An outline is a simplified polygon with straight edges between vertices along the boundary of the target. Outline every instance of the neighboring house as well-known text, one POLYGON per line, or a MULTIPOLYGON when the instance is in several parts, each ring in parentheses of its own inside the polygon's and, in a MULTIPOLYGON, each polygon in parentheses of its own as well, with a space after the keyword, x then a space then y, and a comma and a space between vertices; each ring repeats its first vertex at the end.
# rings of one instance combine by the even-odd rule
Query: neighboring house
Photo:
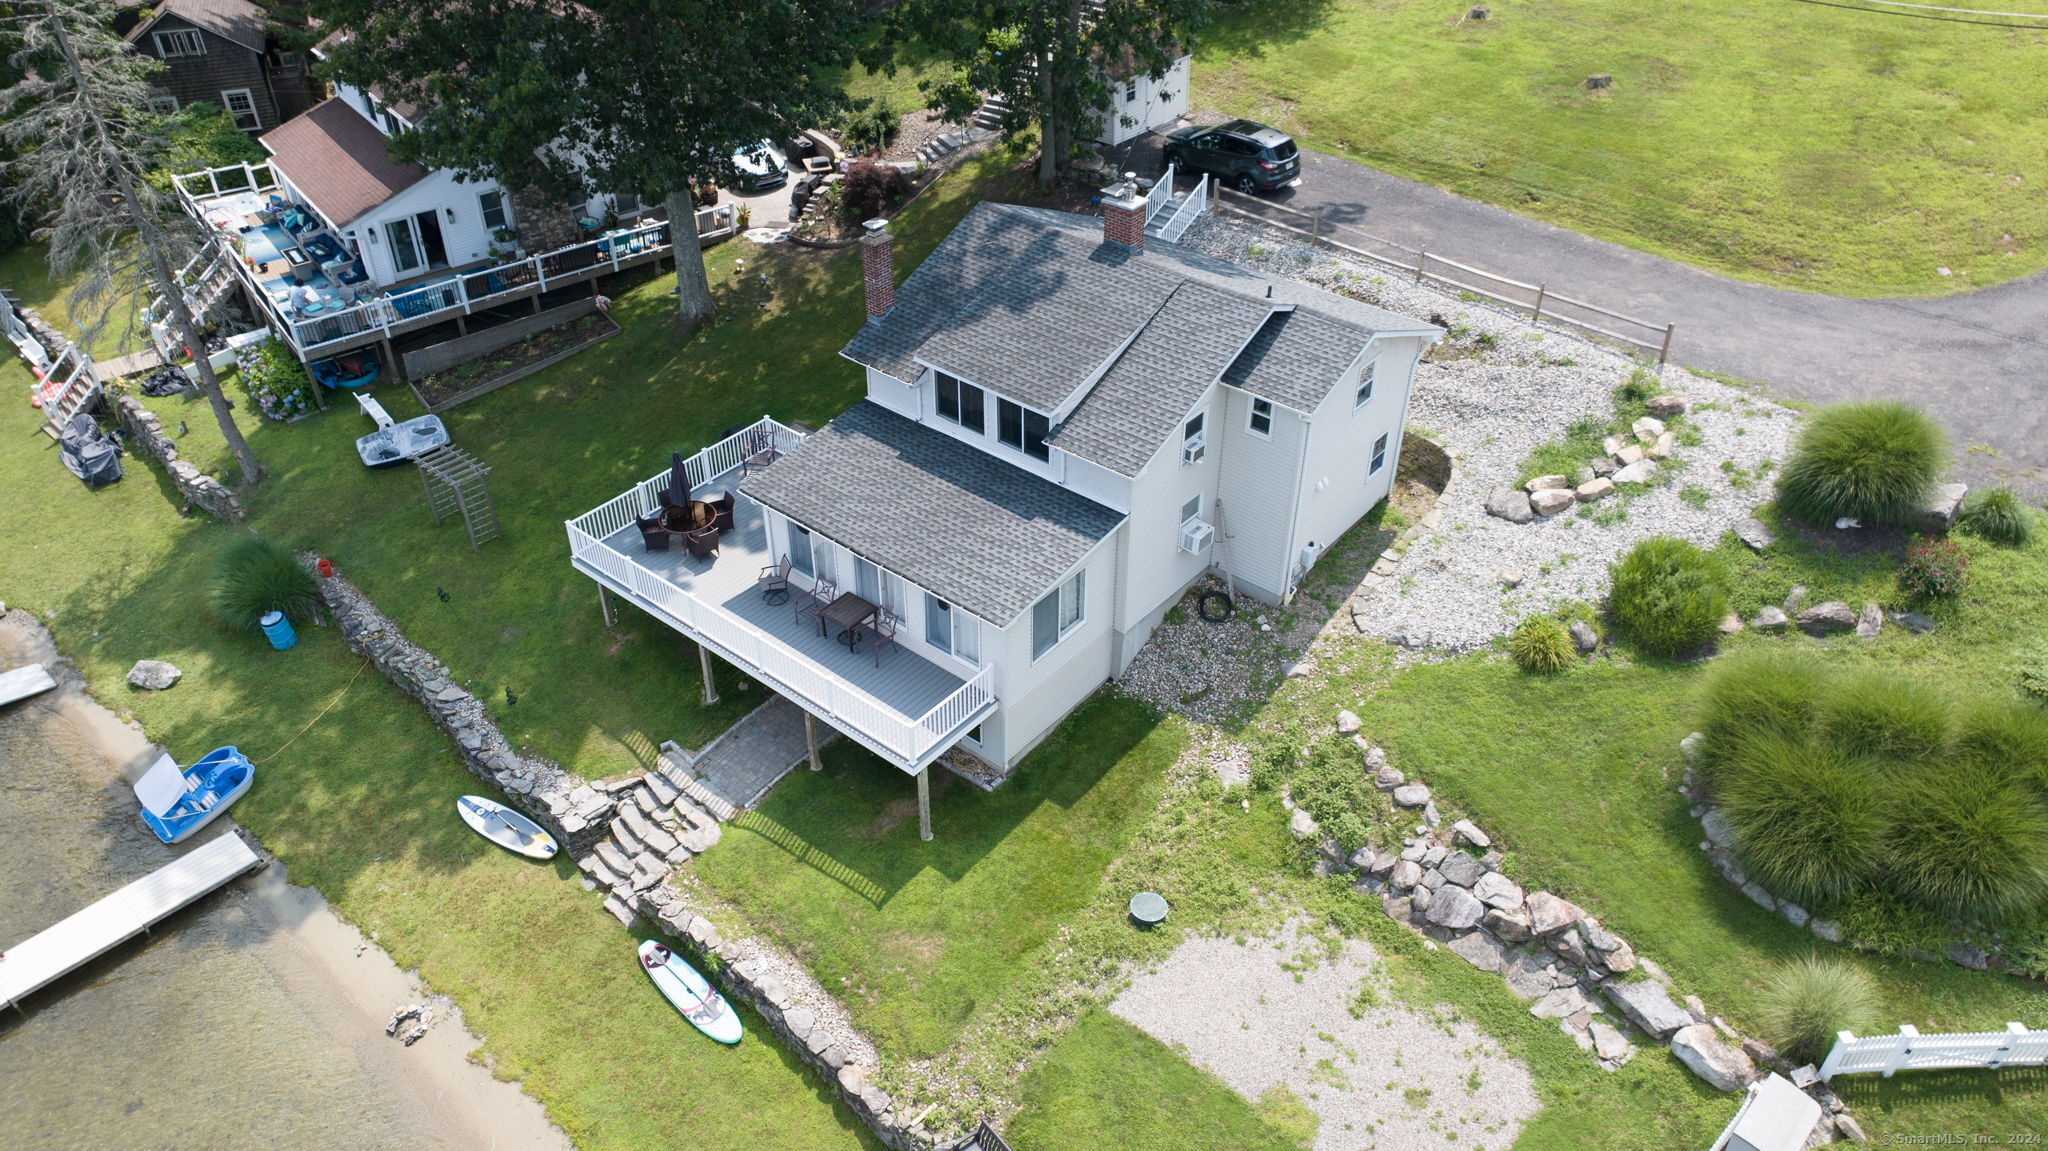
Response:
POLYGON ((1317 554, 1391 491, 1416 362, 1440 328, 1290 281, 1271 279, 1146 235, 1147 201, 1127 185, 1106 192, 1102 219, 990 202, 976 206, 900 288, 894 288, 890 238, 878 223, 862 242, 869 318, 842 353, 867 370, 867 398, 800 442, 769 420, 703 455, 692 479, 718 485, 736 449, 774 431, 787 450, 740 480, 737 543, 766 565, 787 556, 798 588, 824 578, 899 617, 894 650, 847 658, 787 611, 764 614, 755 604, 748 555, 724 556, 701 568, 645 548, 631 517, 650 513, 655 480, 569 524, 575 566, 919 778, 956 743, 1006 772, 1101 683, 1122 673, 1183 591, 1209 573, 1226 571, 1240 594, 1282 600, 1317 554), (904 681, 922 677, 939 686, 907 692, 904 681))
POLYGON ((195 102, 209 102, 223 107, 244 132, 268 131, 314 104, 316 88, 303 53, 284 49, 271 31, 265 11, 246 0, 162 0, 152 14, 129 31, 127 39, 139 53, 160 59, 167 65, 149 102, 153 110, 167 114, 195 102))
POLYGON ((1101 69, 1104 80, 1110 87, 1110 108, 1102 114, 1096 139, 1101 144, 1114 146, 1173 124, 1188 112, 1191 56, 1183 54, 1156 80, 1127 59, 1114 66, 1101 69))

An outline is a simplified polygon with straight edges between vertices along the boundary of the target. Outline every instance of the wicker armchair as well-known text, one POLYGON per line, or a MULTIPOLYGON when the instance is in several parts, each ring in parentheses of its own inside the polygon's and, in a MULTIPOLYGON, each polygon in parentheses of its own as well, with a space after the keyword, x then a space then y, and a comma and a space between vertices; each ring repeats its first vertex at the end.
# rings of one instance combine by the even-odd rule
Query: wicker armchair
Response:
POLYGON ((710 559, 718 556, 720 532, 713 526, 682 534, 688 554, 695 559, 710 559))
POLYGON ((736 496, 728 491, 717 500, 711 502, 714 509, 714 526, 721 532, 735 531, 736 521, 736 496))
POLYGON ((635 517, 647 551, 664 551, 669 550, 671 534, 663 525, 660 517, 652 518, 635 517))

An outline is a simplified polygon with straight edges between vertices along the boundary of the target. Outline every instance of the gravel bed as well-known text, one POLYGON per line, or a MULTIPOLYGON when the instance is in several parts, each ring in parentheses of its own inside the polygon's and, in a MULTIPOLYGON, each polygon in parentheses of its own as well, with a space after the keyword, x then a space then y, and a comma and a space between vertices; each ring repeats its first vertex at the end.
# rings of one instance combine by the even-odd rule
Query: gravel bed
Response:
MULTIPOLYGON (((1248 598, 1238 600, 1236 613, 1226 621, 1212 622, 1197 616, 1192 595, 1179 601, 1184 618, 1158 626, 1118 682, 1123 691, 1154 706, 1210 724, 1227 725, 1246 707, 1269 696, 1282 638, 1273 626, 1278 610, 1248 598)), ((1222 589, 1221 581, 1207 580, 1197 590, 1222 589)))
POLYGON ((1685 398, 1693 410, 1686 418, 1704 437, 1660 466, 1659 486, 1628 499, 1617 523, 1589 519, 1591 509, 1610 521, 1614 499, 1525 525, 1488 516, 1483 506, 1492 489, 1515 483, 1521 462, 1536 446, 1557 441, 1579 417, 1612 418, 1611 392, 1643 363, 1604 345, 1404 279, 1353 257, 1335 258, 1269 229, 1212 214, 1187 233, 1186 245, 1272 276, 1301 280, 1419 318, 1436 314, 1467 330, 1457 338, 1461 357, 1419 365, 1407 426, 1444 446, 1456 462, 1439 527, 1415 540, 1394 577, 1358 600, 1360 629, 1411 647, 1458 651, 1483 648, 1527 614, 1605 595, 1608 563, 1643 537, 1667 534, 1708 546, 1770 495, 1770 479, 1758 469, 1784 460, 1798 414, 1755 394, 1672 367, 1647 369, 1662 379, 1662 390, 1685 398), (1504 588, 1504 574, 1522 577, 1518 587, 1504 588), (1493 337, 1493 349, 1479 346, 1481 333, 1493 337))
POLYGON ((1112 1011, 1217 1075, 1242 1096, 1255 1102, 1275 1086, 1285 1087, 1320 1117, 1315 1151, 1405 1151, 1418 1148, 1499 1151, 1513 1144, 1523 1122, 1541 1108, 1527 1069, 1471 1023, 1382 1001, 1377 955, 1364 943, 1347 940, 1332 958, 1321 941, 1302 937, 1296 922, 1272 937, 1241 942, 1218 938, 1190 938, 1155 970, 1137 977, 1111 1004, 1112 1011), (1365 984, 1374 986, 1373 1005, 1356 1011, 1365 984))

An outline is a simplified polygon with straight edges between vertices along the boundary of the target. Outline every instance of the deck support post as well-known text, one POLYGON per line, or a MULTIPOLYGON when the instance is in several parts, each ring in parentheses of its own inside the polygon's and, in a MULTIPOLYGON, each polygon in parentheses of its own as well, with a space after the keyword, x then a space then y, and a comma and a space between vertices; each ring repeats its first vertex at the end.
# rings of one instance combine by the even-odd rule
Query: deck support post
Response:
POLYGON ((699 644, 700 665, 703 677, 704 701, 707 706, 717 704, 720 700, 715 685, 712 658, 707 646, 699 644))
POLYGON ((601 582, 598 587, 601 608, 605 625, 609 628, 617 627, 617 623, 611 597, 608 589, 601 582))
POLYGON ((819 746, 815 724, 815 718, 809 711, 805 711, 805 730, 807 741, 809 769, 813 771, 822 771, 822 764, 819 752, 819 746))
POLYGON ((920 838, 927 843, 933 839, 930 811, 930 767, 928 765, 917 773, 918 808, 920 823, 920 838))

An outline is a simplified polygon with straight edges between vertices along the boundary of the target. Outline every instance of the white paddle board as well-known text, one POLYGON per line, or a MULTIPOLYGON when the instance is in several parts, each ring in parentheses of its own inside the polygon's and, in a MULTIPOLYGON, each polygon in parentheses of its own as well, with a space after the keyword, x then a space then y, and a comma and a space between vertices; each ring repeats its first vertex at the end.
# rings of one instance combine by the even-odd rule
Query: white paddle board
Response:
POLYGON ((650 940, 642 943, 638 950, 641 966, 660 991, 684 1017, 706 1035, 723 1044, 736 1044, 742 1036, 742 1026, 734 1010, 701 974, 679 956, 660 944, 650 940))
POLYGON ((471 828, 488 840, 516 853, 535 859, 551 858, 559 848, 553 838, 528 817, 498 802, 482 796, 469 795, 458 798, 457 805, 460 816, 471 828))

